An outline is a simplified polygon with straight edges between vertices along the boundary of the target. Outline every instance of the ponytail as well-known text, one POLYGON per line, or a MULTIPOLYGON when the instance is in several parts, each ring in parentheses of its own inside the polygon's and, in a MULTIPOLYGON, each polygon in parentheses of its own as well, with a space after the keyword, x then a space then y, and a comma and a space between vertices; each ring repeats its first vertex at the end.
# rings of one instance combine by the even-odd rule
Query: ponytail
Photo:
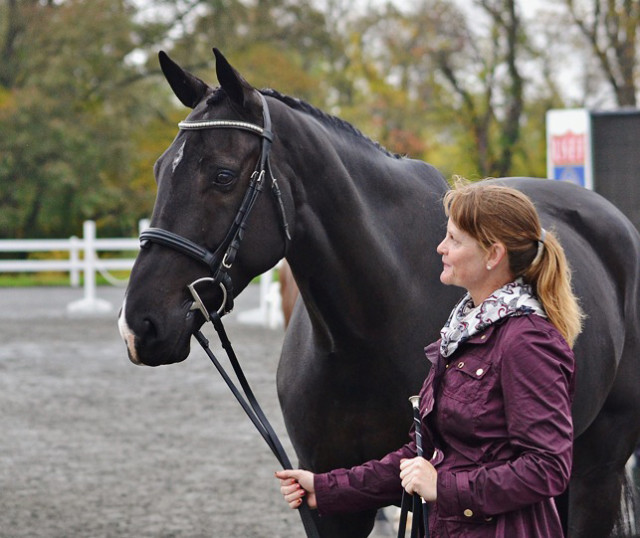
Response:
POLYGON ((522 275, 524 281, 532 286, 534 293, 540 301, 550 321, 559 331, 572 348, 577 337, 581 331, 584 315, 571 288, 571 272, 563 249, 556 237, 551 233, 547 232, 544 240, 540 258, 529 266, 522 275))

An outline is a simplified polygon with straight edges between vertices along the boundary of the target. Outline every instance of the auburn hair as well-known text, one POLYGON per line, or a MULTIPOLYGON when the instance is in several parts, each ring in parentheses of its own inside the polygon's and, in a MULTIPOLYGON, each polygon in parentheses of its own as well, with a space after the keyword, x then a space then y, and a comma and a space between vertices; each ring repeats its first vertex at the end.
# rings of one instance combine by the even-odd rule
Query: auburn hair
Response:
POLYGON ((542 305, 550 321, 559 331, 572 348, 581 330, 584 315, 571 288, 571 271, 562 246, 552 231, 543 232, 538 214, 532 201, 523 193, 513 188, 482 182, 472 183, 461 178, 455 178, 453 188, 444 195, 445 213, 452 219, 456 226, 476 240, 482 249, 488 251, 494 243, 502 243, 506 248, 510 270, 515 278, 521 277, 530 286, 542 305))

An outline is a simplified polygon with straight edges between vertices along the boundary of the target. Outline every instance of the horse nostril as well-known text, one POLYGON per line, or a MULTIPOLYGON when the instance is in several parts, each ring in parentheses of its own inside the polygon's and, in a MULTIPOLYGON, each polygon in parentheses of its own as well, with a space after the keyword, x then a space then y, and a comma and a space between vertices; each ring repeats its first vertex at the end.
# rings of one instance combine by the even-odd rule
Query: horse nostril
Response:
POLYGON ((157 330, 155 325, 153 321, 148 318, 144 318, 143 321, 144 336, 153 338, 157 337, 157 330))

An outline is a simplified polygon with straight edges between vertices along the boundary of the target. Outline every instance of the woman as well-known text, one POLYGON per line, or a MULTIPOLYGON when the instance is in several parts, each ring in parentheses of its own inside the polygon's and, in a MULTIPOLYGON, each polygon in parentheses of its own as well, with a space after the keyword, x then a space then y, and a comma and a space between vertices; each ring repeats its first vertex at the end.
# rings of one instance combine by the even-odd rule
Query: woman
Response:
POLYGON ((542 229, 532 201, 515 189, 483 183, 458 184, 443 198, 448 220, 446 236, 437 248, 443 264, 440 282, 464 288, 468 291, 452 311, 439 340, 424 349, 431 368, 419 395, 425 458, 416 457, 415 433, 412 429, 409 443, 381 459, 350 468, 315 475, 305 470, 279 471, 282 495, 292 508, 300 506, 303 495, 320 515, 364 510, 399 503, 402 489, 426 499, 430 506, 429 529, 432 537, 561 537, 563 530, 552 498, 567 489, 571 469, 573 430, 570 409, 574 383, 574 359, 571 347, 581 329, 582 313, 571 290, 570 273, 562 248, 553 234, 542 229))

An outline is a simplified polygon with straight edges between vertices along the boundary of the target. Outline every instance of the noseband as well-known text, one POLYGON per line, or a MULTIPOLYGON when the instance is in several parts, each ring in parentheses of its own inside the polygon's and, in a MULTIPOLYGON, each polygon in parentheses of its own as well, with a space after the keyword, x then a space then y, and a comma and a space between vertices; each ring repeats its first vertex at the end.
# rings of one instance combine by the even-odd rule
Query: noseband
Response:
POLYGON ((178 251, 206 265, 209 269, 212 276, 201 278, 189 284, 188 288, 194 300, 191 310, 200 310, 206 321, 210 321, 209 311, 203 302, 196 288, 201 283, 208 282, 214 286, 219 285, 223 294, 222 303, 217 312, 220 316, 232 311, 234 297, 232 281, 229 272, 234 262, 243 237, 248 218, 264 186, 264 179, 268 172, 271 182, 271 189, 275 199, 285 236, 285 247, 291 239, 281 194, 277 181, 271 170, 269 158, 273 137, 271 129, 271 119, 267 102, 264 96, 259 93, 263 107, 263 119, 264 127, 251 123, 229 120, 182 121, 178 125, 181 130, 234 129, 240 129, 260 136, 262 140, 260 155, 239 209, 222 242, 214 252, 207 249, 182 236, 160 228, 149 228, 140 234, 141 249, 148 248, 151 243, 157 243, 178 251))

